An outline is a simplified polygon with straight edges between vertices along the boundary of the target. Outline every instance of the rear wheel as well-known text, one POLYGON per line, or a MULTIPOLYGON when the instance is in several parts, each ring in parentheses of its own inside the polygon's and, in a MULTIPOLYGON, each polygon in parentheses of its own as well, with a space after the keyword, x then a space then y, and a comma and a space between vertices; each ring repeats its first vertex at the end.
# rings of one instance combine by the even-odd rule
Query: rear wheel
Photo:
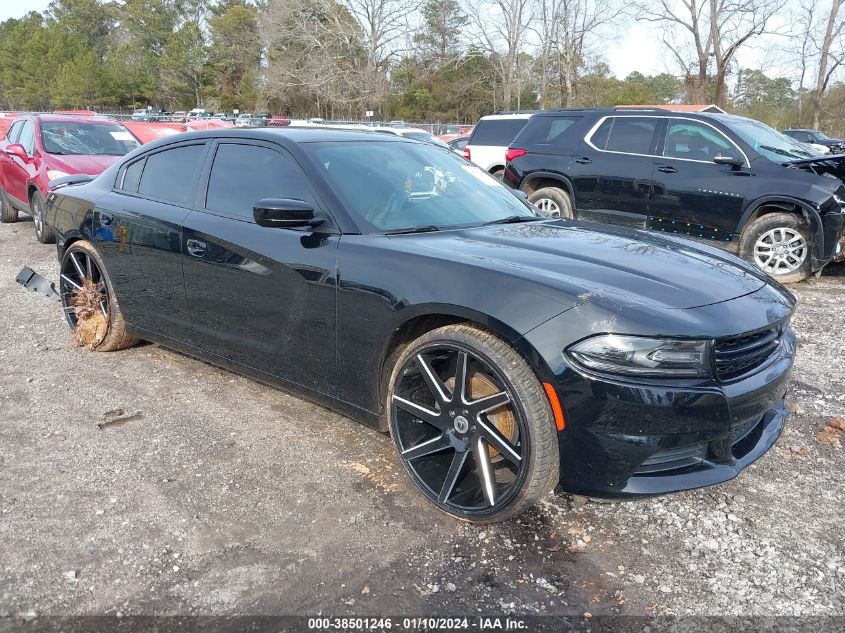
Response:
POLYGON ((573 219, 572 205, 568 194, 560 188, 554 187, 544 187, 531 194, 528 199, 541 213, 549 217, 573 219))
POLYGON ((17 222, 18 218, 18 210, 14 207, 11 204, 7 199, 5 191, 0 186, 0 222, 5 223, 10 223, 17 222))
POLYGON ((55 234, 53 228, 46 221, 43 199, 39 191, 35 190, 32 194, 30 201, 31 212, 35 226, 37 240, 44 244, 55 243, 55 234))
POLYGON ((794 283, 805 279, 811 275, 810 249, 812 244, 809 229, 803 218, 791 213, 771 213, 760 217, 748 225, 743 232, 740 244, 740 256, 752 263, 781 283, 794 283))
POLYGON ((551 411, 544 391, 534 372, 516 351, 490 332, 469 325, 452 325, 433 330, 410 344, 400 355, 392 371, 387 406, 390 430, 402 463, 412 480, 428 499, 443 511, 459 519, 481 523, 500 521, 516 516, 537 502, 554 488, 559 478, 559 452, 551 411))
POLYGON ((127 334, 122 314, 111 283, 100 256, 89 243, 80 241, 72 244, 64 253, 60 267, 60 289, 63 308, 67 322, 72 329, 77 343, 92 350, 103 351, 113 351, 129 347, 137 343, 138 339, 127 334))

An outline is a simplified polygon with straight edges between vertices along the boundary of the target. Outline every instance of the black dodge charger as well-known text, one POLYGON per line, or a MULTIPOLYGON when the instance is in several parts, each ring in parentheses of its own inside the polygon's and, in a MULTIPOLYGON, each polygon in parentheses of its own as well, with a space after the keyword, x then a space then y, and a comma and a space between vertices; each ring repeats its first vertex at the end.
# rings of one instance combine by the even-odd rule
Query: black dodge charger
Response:
POLYGON ((107 352, 147 339, 302 395, 390 433, 409 477, 440 510, 469 521, 499 521, 524 511, 559 484, 568 492, 612 498, 659 494, 728 481, 773 446, 787 415, 784 403, 796 342, 789 324, 795 301, 783 287, 731 254, 670 236, 538 216, 521 196, 446 149, 397 137, 325 129, 215 130, 171 137, 143 146, 90 182, 66 182, 49 196, 48 220, 57 228, 63 304, 69 325, 94 349, 107 352))

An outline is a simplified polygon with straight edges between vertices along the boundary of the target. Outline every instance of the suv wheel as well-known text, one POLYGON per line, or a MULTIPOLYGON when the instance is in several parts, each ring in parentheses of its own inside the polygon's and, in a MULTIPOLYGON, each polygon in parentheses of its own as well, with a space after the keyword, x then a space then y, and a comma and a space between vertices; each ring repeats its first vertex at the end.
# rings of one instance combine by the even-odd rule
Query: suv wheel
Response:
POLYGON ((4 190, 0 186, 0 222, 5 223, 10 223, 17 222, 18 218, 18 210, 8 201, 4 190))
POLYGON ((43 199, 39 191, 33 191, 30 201, 30 207, 35 226, 36 236, 39 242, 45 244, 50 244, 55 242, 55 234, 52 226, 47 224, 45 214, 43 199))
POLYGON ((743 232, 740 244, 740 255, 748 261, 753 263, 780 283, 794 283, 805 279, 811 275, 810 249, 812 242, 807 224, 800 216, 788 213, 772 213, 763 216, 750 223, 743 232))
POLYGON ((568 194, 564 191, 556 187, 544 187, 534 192, 528 197, 528 201, 534 205, 541 213, 549 217, 573 219, 573 215, 571 202, 568 194))
POLYGON ((403 466, 416 486, 439 509, 459 519, 479 523, 501 521, 517 515, 536 503, 553 489, 559 478, 559 454, 557 438, 547 397, 533 370, 517 352, 491 332, 470 325, 451 325, 434 330, 420 337, 404 349, 393 367, 386 402, 389 427, 403 466))

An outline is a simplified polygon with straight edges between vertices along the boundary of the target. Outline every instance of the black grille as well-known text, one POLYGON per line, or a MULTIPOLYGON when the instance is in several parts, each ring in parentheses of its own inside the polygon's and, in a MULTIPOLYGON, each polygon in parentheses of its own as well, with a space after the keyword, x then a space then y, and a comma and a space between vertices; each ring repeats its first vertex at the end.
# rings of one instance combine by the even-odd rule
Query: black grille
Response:
POLYGON ((715 357, 716 375, 721 380, 729 380, 745 374, 764 363, 778 349, 782 329, 777 327, 751 334, 717 341, 715 348, 715 357))

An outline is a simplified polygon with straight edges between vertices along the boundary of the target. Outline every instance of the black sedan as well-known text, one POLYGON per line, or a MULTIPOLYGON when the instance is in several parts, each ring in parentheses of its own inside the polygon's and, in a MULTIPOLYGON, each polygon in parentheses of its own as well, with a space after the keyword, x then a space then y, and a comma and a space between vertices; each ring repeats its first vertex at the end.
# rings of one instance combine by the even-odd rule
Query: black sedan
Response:
POLYGON ((451 151, 399 137, 314 128, 210 131, 170 137, 143 146, 90 182, 65 185, 50 194, 48 219, 57 229, 63 303, 67 319, 79 342, 106 352, 147 339, 295 392, 391 433, 409 478, 441 510, 468 521, 498 521, 521 513, 561 483, 563 490, 593 496, 616 497, 658 494, 730 480, 772 446, 786 421, 784 400, 796 342, 789 324, 795 301, 783 287, 728 253, 667 236, 539 216, 520 196, 451 151))

